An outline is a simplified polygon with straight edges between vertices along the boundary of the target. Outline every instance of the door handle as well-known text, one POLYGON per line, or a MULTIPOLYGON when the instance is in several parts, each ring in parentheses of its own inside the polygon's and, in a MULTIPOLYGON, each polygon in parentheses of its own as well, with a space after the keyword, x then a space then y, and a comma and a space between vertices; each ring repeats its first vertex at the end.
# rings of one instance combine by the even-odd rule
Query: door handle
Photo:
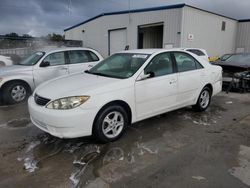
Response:
POLYGON ((177 80, 176 79, 172 79, 170 82, 170 84, 173 84, 177 82, 177 80))
POLYGON ((60 70, 68 70, 68 68, 66 67, 61 67, 60 70))

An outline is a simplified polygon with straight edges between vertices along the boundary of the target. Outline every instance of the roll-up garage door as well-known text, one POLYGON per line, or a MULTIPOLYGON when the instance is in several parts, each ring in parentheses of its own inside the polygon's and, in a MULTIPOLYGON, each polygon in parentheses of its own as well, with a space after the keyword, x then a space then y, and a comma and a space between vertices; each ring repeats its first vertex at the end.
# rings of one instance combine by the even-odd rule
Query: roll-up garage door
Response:
POLYGON ((116 52, 124 50, 126 45, 127 45, 127 30, 125 29, 118 29, 116 30, 110 30, 109 33, 109 54, 111 55, 116 52))

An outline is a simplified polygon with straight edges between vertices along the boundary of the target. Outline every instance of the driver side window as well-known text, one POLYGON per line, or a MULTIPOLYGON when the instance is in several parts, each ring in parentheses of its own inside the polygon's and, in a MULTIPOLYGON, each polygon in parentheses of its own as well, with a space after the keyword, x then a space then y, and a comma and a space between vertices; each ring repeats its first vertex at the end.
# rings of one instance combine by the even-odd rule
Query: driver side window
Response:
POLYGON ((64 52, 55 52, 57 53, 53 53, 47 56, 43 61, 44 62, 48 61, 50 64, 50 66, 60 65, 64 65, 65 63, 65 61, 64 52))
POLYGON ((162 76, 170 74, 174 72, 173 65, 170 53, 163 53, 154 57, 153 59, 144 70, 144 73, 147 74, 152 74, 153 72, 154 77, 162 76))

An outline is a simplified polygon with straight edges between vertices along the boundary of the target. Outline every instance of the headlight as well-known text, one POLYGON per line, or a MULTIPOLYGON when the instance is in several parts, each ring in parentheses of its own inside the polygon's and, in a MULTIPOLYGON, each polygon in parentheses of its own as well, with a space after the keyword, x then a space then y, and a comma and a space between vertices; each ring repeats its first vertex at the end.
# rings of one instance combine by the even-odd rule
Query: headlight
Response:
POLYGON ((51 109, 64 110, 71 109, 75 108, 79 106, 85 102, 91 97, 87 96, 75 96, 73 97, 69 97, 58 99, 53 101, 48 104, 47 104, 46 108, 51 109))

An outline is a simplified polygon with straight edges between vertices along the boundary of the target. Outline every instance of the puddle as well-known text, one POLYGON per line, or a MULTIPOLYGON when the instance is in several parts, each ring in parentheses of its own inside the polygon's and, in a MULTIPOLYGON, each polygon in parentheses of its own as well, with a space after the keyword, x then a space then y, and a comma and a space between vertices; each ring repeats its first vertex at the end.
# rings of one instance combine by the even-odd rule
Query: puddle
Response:
POLYGON ((238 160, 239 166, 233 168, 229 170, 230 174, 237 178, 243 183, 249 186, 250 186, 250 147, 249 147, 242 145, 241 144, 238 156, 238 160))
POLYGON ((210 108, 208 109, 204 112, 199 113, 195 112, 192 110, 187 108, 179 111, 178 112, 179 117, 183 118, 184 120, 188 120, 197 125, 199 125, 208 126, 217 124, 218 120, 222 118, 221 114, 224 109, 217 107, 214 109, 215 108, 210 108))
POLYGON ((18 157, 18 159, 17 160, 21 162, 21 160, 24 164, 23 165, 25 170, 29 172, 34 172, 37 168, 38 170, 37 163, 37 159, 36 161, 34 155, 33 151, 37 146, 41 144, 41 142, 39 141, 32 141, 25 149, 25 150, 22 156, 18 157))
POLYGON ((26 127, 30 124, 30 120, 28 118, 25 118, 21 119, 15 119, 8 122, 7 121, 7 126, 13 128, 26 127))
POLYGON ((0 127, 5 128, 25 128, 29 126, 30 125, 31 125, 30 119, 26 118, 21 118, 23 119, 15 119, 11 120, 6 123, 0 125, 0 127))
MULTIPOLYGON (((72 173, 70 177, 69 178, 72 183, 73 187, 82 187, 88 183, 88 180, 85 175, 89 172, 85 172, 88 170, 89 170, 89 166, 92 161, 94 160, 100 155, 101 151, 100 146, 94 144, 90 144, 81 148, 74 157, 73 166, 74 168, 72 173)), ((92 169, 90 169, 90 170, 92 174, 92 169)))

